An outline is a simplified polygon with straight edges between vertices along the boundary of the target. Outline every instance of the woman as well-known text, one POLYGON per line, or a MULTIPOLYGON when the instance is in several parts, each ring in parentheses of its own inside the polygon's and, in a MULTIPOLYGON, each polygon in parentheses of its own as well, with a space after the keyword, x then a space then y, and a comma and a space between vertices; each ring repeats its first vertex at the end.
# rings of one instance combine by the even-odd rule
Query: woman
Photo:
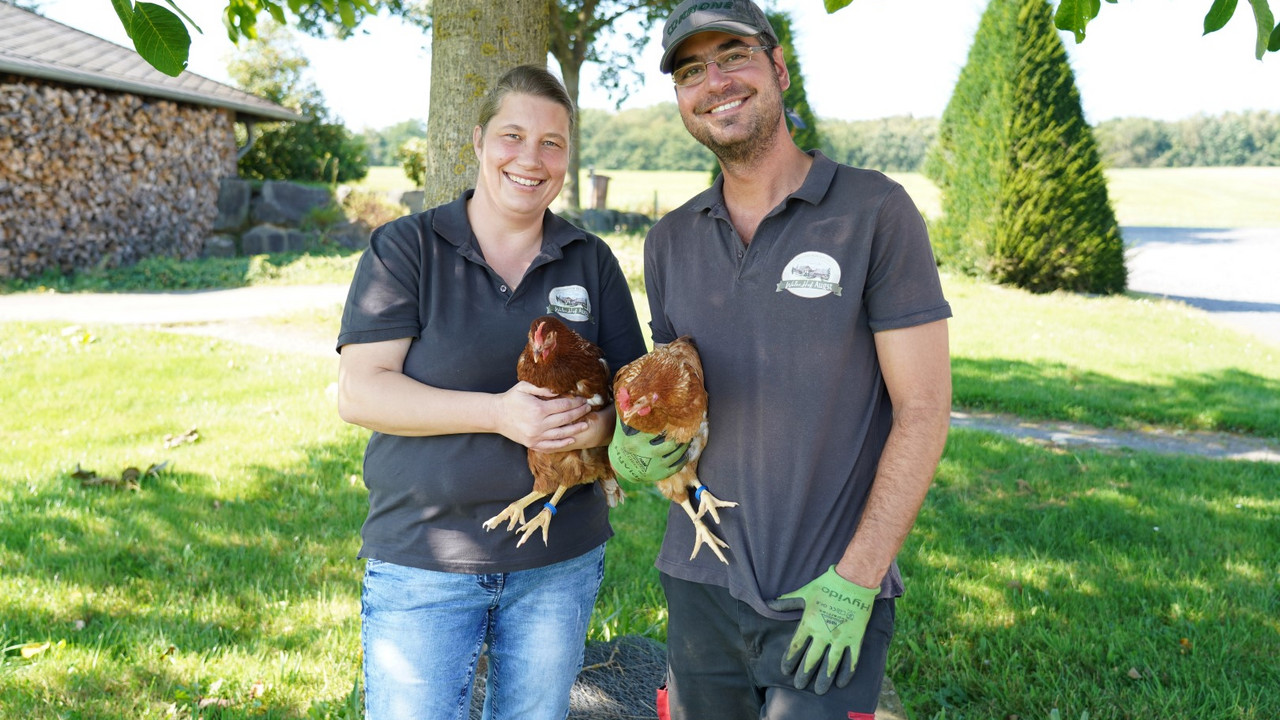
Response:
POLYGON ((643 340, 624 276, 607 245, 547 210, 564 183, 574 107, 560 82, 540 66, 520 66, 505 74, 486 98, 472 137, 479 168, 475 187, 453 202, 377 228, 355 272, 340 328, 339 412, 344 420, 373 430, 363 465, 370 502, 359 555, 367 559, 361 610, 367 711, 370 720, 467 718, 477 658, 488 644, 485 718, 565 719, 570 689, 580 668, 587 625, 603 572, 603 544, 611 534, 605 501, 596 484, 577 487, 559 503, 552 543, 529 542, 517 549, 515 533, 483 531, 482 523, 532 487, 525 449, 562 450, 606 445, 613 431, 613 411, 594 413, 578 398, 551 398, 546 390, 516 381, 516 362, 533 318, 555 311, 575 330, 601 347, 614 370, 645 352, 643 340))

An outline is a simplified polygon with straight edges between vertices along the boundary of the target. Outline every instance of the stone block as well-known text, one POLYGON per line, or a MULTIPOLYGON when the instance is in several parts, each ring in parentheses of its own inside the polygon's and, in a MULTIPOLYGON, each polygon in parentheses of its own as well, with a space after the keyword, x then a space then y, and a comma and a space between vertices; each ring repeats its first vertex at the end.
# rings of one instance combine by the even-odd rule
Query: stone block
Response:
POLYGON ((212 229, 215 232, 233 231, 241 228, 247 224, 249 217, 252 191, 250 182, 237 178, 223 178, 220 182, 217 204, 218 213, 212 229))
POLYGON ((269 253, 294 252, 301 252, 305 247, 305 235, 299 231, 270 224, 262 224, 253 228, 241 236, 241 247, 244 255, 253 255, 269 253))
POLYGON ((425 192, 422 190, 409 190, 405 191, 395 191, 388 193, 388 198, 393 202, 401 204, 408 208, 410 213, 418 213, 425 210, 425 192))
POLYGON ((278 181, 266 181, 252 204, 251 214, 255 223, 267 223, 281 225, 297 226, 314 209, 326 206, 331 202, 331 195, 327 189, 310 187, 294 183, 278 181))
POLYGON ((200 253, 200 257, 205 258, 230 258, 237 256, 236 240, 234 236, 223 234, 216 234, 206 238, 200 253))

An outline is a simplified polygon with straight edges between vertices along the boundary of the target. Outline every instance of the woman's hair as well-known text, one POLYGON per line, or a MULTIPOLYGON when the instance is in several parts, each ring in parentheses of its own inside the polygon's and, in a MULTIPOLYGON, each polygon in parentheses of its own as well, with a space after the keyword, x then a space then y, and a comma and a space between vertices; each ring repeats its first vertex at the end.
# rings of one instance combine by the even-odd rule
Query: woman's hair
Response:
POLYGON ((484 98, 480 107, 477 123, 484 133, 490 121, 497 113, 506 95, 514 93, 525 94, 546 99, 561 105, 568 112, 570 137, 576 124, 576 111, 573 103, 562 83, 553 75, 543 67, 535 65, 520 65, 506 72, 489 91, 484 98))

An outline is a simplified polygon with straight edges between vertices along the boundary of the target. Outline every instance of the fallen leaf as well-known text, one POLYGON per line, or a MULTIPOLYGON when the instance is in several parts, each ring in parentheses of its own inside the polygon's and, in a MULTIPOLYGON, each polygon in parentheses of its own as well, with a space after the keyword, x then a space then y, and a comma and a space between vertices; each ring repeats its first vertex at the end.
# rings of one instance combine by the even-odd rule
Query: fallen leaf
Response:
POLYGON ((1141 680, 1143 676, 1136 668, 1131 667, 1127 673, 1128 677, 1135 680, 1141 680))
POLYGON ((1184 637, 1179 640, 1180 650, 1181 653, 1186 654, 1190 653, 1193 647, 1191 642, 1188 638, 1184 637))
POLYGON ((233 706, 233 701, 223 698, 201 698, 198 703, 198 708, 202 709, 211 706, 221 707, 224 708, 233 706))
POLYGON ((51 647, 51 643, 46 641, 42 643, 34 642, 27 643, 17 646, 21 656, 24 659, 30 659, 46 651, 51 647))
POLYGON ((166 434, 164 438, 164 448, 171 448, 185 444, 189 444, 197 442, 200 438, 199 432, 196 428, 192 428, 180 435, 166 434))

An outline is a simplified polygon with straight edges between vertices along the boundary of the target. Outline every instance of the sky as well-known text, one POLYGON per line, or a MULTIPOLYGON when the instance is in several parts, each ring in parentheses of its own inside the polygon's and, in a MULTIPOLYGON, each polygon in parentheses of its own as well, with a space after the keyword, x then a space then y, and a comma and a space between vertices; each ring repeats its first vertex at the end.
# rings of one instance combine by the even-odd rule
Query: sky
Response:
MULTIPOLYGON (((1121 0, 1116 4, 1104 3, 1084 42, 1078 45, 1071 34, 1062 32, 1088 121, 1095 123, 1117 117, 1145 117, 1164 120, 1251 110, 1280 111, 1280 53, 1269 53, 1262 62, 1254 57, 1254 24, 1248 4, 1244 2, 1224 30, 1202 37, 1203 16, 1211 0, 1121 0)), ((820 118, 858 120, 900 115, 940 117, 962 67, 987 0, 857 0, 832 16, 824 13, 821 0, 768 0, 762 5, 791 13, 796 46, 811 106, 820 118)), ((300 37, 299 44, 311 62, 311 75, 333 113, 354 130, 383 128, 408 119, 426 119, 429 109, 430 37, 394 18, 379 17, 362 24, 362 33, 345 41, 300 37)), ((176 0, 204 31, 193 35, 189 71, 229 84, 225 63, 236 47, 228 40, 219 18, 223 0, 176 0)), ((108 0, 42 0, 41 9, 50 18, 121 44, 130 45, 108 0)), ((660 55, 657 27, 638 63, 646 76, 621 108, 644 107, 675 99, 670 79, 656 71, 660 55)), ((615 110, 615 101, 595 86, 596 73, 590 63, 584 68, 580 107, 615 110)))

